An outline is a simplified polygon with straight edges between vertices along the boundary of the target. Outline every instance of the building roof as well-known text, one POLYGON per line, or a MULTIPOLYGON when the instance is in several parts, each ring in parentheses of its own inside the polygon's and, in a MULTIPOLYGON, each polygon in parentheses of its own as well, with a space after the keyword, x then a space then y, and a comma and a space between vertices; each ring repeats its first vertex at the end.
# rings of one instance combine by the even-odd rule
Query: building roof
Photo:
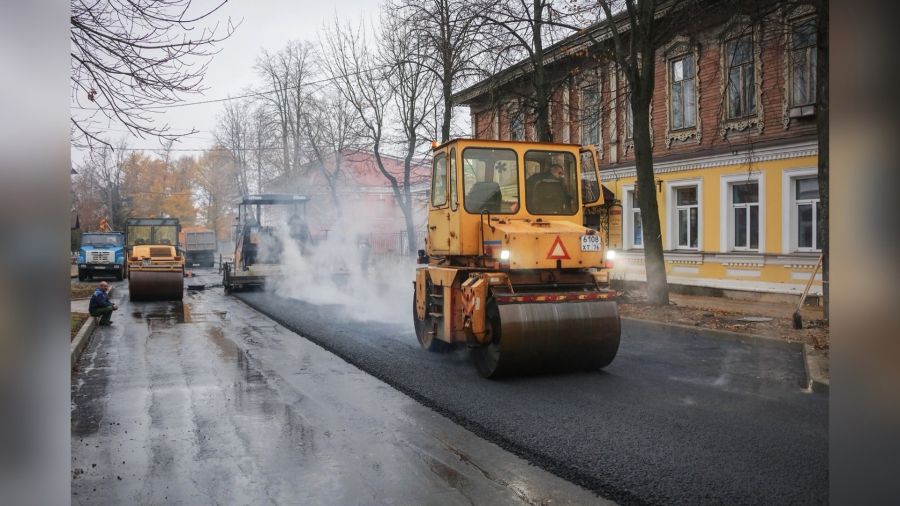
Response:
MULTIPOLYGON (((390 182, 378 169, 374 154, 370 151, 354 150, 344 150, 342 156, 341 173, 339 177, 342 184, 351 185, 354 190, 367 190, 374 191, 382 189, 390 190, 390 182)), ((268 187, 282 189, 289 188, 302 191, 306 193, 308 188, 326 186, 325 177, 317 167, 318 162, 310 162, 301 166, 300 174, 292 175, 288 181, 284 175, 268 183, 268 187)), ((411 166, 410 183, 412 187, 427 181, 430 175, 430 164, 417 162, 414 158, 411 166)), ((381 155, 382 161, 388 173, 402 180, 404 159, 388 155, 381 155)), ((332 165, 337 154, 331 153, 325 157, 326 164, 332 165)))
MULTIPOLYGON (((551 45, 544 50, 544 65, 546 66, 584 51, 595 45, 595 43, 612 39, 612 33, 605 20, 593 24, 551 45)), ((529 74, 534 70, 530 59, 526 58, 485 79, 453 94, 450 98, 455 105, 469 105, 491 89, 500 87, 529 74)), ((626 32, 629 27, 626 12, 615 15, 620 34, 626 32)))

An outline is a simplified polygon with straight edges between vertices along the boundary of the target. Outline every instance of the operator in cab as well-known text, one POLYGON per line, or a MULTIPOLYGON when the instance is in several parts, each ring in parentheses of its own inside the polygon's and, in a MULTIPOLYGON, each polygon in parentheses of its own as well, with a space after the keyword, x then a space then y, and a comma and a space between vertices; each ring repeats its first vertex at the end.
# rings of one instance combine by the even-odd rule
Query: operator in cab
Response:
POLYGON ((526 195, 529 211, 536 214, 568 214, 573 211, 574 200, 567 189, 567 183, 564 168, 559 164, 554 163, 547 168, 529 176, 526 180, 526 195))

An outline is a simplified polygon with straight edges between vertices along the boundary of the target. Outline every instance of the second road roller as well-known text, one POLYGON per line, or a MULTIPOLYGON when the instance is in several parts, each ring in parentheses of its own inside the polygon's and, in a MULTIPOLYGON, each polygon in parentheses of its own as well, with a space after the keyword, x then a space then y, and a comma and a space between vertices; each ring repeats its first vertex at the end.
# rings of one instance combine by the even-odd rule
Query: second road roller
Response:
POLYGON ((178 247, 179 221, 173 218, 134 218, 126 220, 126 243, 128 252, 127 273, 131 301, 179 301, 183 299, 184 285, 184 259, 178 247))
POLYGON ((604 256, 606 245, 599 232, 583 225, 584 207, 604 205, 594 147, 551 143, 458 139, 433 147, 433 163, 425 249, 420 251, 414 287, 414 325, 419 344, 428 351, 439 352, 466 345, 479 374, 487 378, 543 372, 594 370, 608 366, 616 356, 620 339, 620 320, 615 299, 617 293, 609 288, 609 271, 604 256))

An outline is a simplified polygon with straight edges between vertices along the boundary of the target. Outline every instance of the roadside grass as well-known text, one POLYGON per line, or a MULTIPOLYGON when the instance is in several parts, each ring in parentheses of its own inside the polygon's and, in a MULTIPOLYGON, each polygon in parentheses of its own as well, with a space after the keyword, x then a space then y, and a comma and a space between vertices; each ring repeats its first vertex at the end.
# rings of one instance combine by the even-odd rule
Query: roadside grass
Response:
POLYGON ((96 287, 96 283, 88 283, 82 282, 74 281, 71 283, 70 294, 70 300, 78 299, 89 298, 92 294, 96 287))
POLYGON ((72 340, 80 329, 82 325, 90 316, 86 313, 71 313, 70 321, 71 321, 70 341, 72 340))

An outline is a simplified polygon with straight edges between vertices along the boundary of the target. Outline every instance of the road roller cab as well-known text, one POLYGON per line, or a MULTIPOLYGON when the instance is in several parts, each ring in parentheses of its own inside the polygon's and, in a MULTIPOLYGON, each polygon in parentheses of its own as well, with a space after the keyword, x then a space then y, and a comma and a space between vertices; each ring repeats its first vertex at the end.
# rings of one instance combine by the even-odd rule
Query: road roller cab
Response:
POLYGON ((604 205, 593 148, 564 144, 458 139, 434 148, 434 155, 426 243, 419 261, 429 265, 416 270, 414 321, 420 345, 431 351, 443 351, 458 343, 470 347, 477 370, 486 377, 554 370, 597 369, 611 363, 618 348, 620 330, 614 292, 608 288, 608 273, 604 261, 605 244, 600 234, 582 224, 584 207, 604 205))
POLYGON ((128 278, 130 299, 136 301, 165 300, 182 300, 183 293, 184 260, 178 247, 179 221, 173 218, 134 218, 126 220, 126 244, 128 252, 127 274, 128 278))

